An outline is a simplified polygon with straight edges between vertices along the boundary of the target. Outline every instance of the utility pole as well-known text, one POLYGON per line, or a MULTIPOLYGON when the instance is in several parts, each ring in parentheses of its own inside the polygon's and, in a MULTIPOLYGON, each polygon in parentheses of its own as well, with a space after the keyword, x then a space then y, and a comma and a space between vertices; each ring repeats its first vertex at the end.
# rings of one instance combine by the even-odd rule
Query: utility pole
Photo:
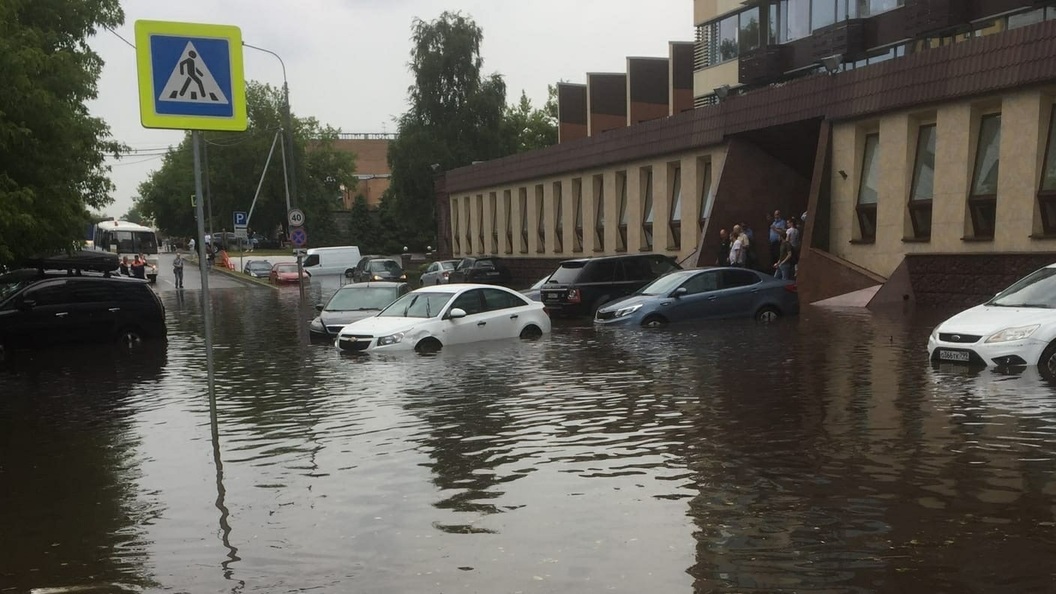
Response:
POLYGON ((210 173, 208 155, 208 142, 204 133, 198 132, 201 142, 203 154, 204 166, 204 175, 205 201, 208 213, 208 217, 209 233, 215 245, 215 234, 213 226, 213 214, 211 206, 210 173))

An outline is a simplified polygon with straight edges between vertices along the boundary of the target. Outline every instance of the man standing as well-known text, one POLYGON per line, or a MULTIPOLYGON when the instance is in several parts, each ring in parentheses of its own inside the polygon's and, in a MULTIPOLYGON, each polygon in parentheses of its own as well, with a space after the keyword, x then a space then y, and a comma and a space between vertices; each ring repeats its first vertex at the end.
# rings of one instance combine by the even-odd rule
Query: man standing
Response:
POLYGON ((173 265, 173 270, 176 288, 183 288, 183 275, 184 261, 180 252, 177 250, 173 265))
POLYGON ((782 241, 782 235, 787 229, 785 220, 781 216, 780 210, 775 210, 770 224, 769 237, 771 262, 776 263, 779 259, 780 245, 782 241))
POLYGON ((727 230, 723 228, 720 231, 720 243, 717 254, 716 266, 729 266, 730 262, 729 258, 731 247, 731 242, 727 230))

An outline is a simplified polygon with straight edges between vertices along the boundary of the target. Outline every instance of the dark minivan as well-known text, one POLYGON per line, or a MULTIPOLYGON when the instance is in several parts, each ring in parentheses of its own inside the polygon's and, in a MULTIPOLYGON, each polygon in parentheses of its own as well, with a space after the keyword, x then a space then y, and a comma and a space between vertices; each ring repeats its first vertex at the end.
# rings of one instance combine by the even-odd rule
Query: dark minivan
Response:
POLYGON ((166 334, 164 306, 147 281, 129 278, 87 273, 47 272, 30 269, 0 275, 0 362, 14 350, 82 343, 114 343, 123 348, 136 348, 143 340, 164 338, 166 334))
POLYGON ((511 273, 501 258, 493 256, 485 257, 469 257, 461 259, 449 276, 449 283, 472 283, 502 285, 508 285, 511 281, 511 273))
POLYGON ((563 261, 541 288, 541 299, 548 312, 554 315, 574 317, 579 316, 593 316, 598 309, 607 302, 630 295, 653 280, 680 267, 674 259, 660 254, 635 255, 603 257, 563 261))

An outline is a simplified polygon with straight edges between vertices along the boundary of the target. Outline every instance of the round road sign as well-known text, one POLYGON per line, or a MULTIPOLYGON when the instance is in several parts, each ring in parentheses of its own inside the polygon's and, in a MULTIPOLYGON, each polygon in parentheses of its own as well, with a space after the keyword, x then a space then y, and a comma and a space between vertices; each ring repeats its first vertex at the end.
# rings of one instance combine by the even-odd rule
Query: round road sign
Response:
POLYGON ((307 233, 302 227, 294 227, 290 233, 290 240, 294 246, 300 248, 305 246, 307 242, 307 233))
POLYGON ((288 221, 290 226, 295 227, 299 227, 303 225, 305 221, 305 217, 304 213, 299 209, 295 208, 288 211, 288 221))

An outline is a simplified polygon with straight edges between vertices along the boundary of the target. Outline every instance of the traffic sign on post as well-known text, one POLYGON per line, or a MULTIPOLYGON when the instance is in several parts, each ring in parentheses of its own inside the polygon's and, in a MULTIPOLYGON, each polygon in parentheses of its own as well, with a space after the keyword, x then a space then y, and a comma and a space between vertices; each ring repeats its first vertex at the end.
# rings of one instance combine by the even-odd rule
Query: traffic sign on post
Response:
POLYGON ((290 233, 290 240, 296 248, 303 248, 307 243, 307 234, 303 227, 294 227, 290 233))
POLYGON ((141 119, 144 128, 243 131, 247 129, 247 114, 243 68, 241 30, 234 26, 139 20, 135 24, 141 119))
POLYGON ((235 211, 233 214, 233 219, 234 227, 236 231, 240 228, 245 229, 248 225, 248 214, 243 211, 235 211))
POLYGON ((289 210, 288 215, 288 222, 291 227, 299 227, 304 225, 305 219, 305 215, 300 209, 294 208, 289 210))

